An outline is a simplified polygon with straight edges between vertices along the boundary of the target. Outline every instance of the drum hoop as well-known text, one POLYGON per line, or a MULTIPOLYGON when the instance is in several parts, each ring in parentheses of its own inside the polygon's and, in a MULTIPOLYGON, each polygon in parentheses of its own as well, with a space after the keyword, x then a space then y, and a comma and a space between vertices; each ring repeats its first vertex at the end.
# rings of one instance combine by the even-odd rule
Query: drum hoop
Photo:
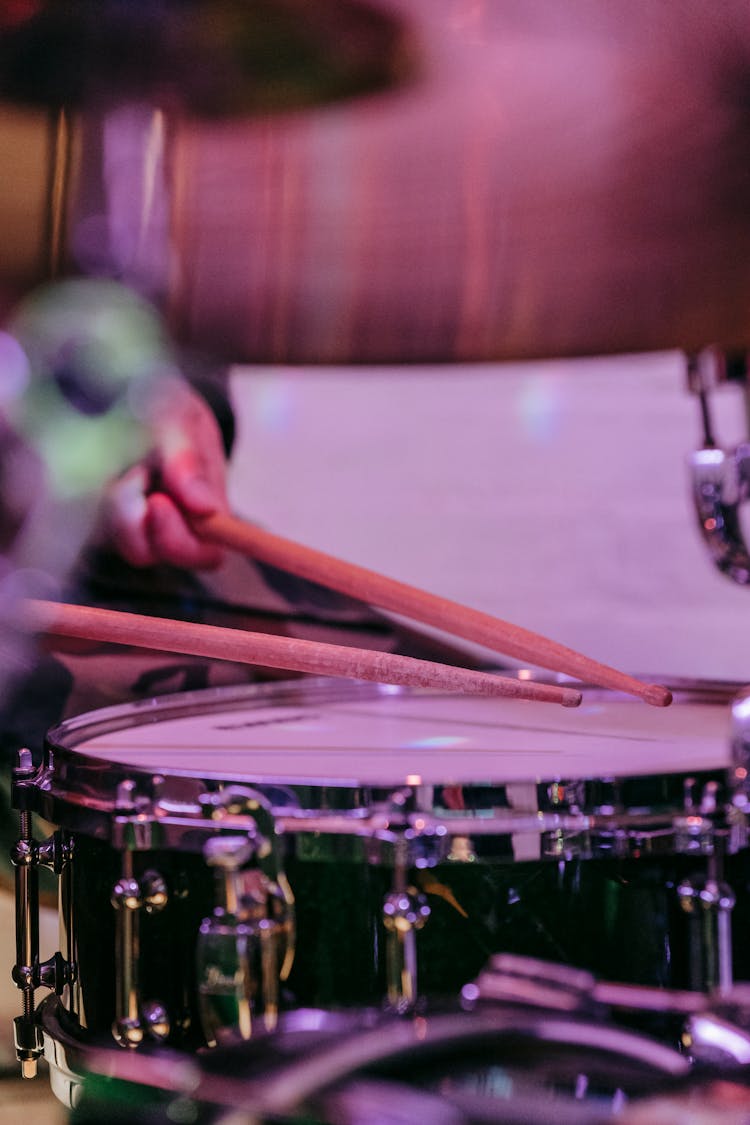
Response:
MULTIPOLYGON (((315 677, 266 683, 223 686, 162 695, 97 709, 67 718, 49 730, 46 741, 48 745, 60 749, 74 749, 82 741, 133 725, 143 725, 205 713, 215 702, 217 710, 234 710, 256 703, 260 706, 270 702, 279 705, 287 701, 297 706, 374 699, 396 696, 444 698, 446 694, 421 689, 324 677, 315 677)), ((729 681, 693 681, 685 678, 669 680, 667 685, 674 694, 676 702, 721 703, 728 706, 748 688, 746 684, 729 681)), ((584 686, 588 701, 607 700, 630 700, 629 696, 603 688, 584 686)), ((542 682, 562 682, 560 677, 540 677, 532 677, 542 682)), ((528 681, 529 677, 524 670, 523 680, 528 681)))
POLYGON ((102 735, 134 725, 143 725, 205 713, 215 702, 217 710, 236 710, 257 702, 258 706, 271 702, 281 704, 288 701, 298 706, 341 698, 356 700, 376 698, 409 692, 413 689, 370 683, 363 683, 323 677, 254 684, 228 685, 167 694, 96 709, 66 719, 49 730, 46 742, 57 749, 74 749, 84 739, 102 735))
MULTIPOLYGON (((273 705, 308 706, 376 700, 394 696, 446 699, 442 693, 325 678, 316 678, 206 689, 169 695, 101 709, 67 719, 50 731, 47 740, 47 764, 33 785, 36 795, 30 806, 54 822, 66 823, 57 813, 71 806, 82 810, 73 814, 80 826, 111 814, 117 781, 131 777, 176 778, 178 783, 232 783, 258 786, 268 794, 279 831, 289 834, 322 833, 332 836, 367 837, 391 844, 399 830, 446 837, 507 836, 520 833, 535 837, 552 832, 563 842, 593 831, 604 840, 608 834, 626 824, 647 834, 653 846, 663 848, 674 834, 675 806, 638 808, 615 810, 573 806, 543 813, 501 808, 464 814, 439 808, 426 814, 401 815, 380 805, 394 788, 388 781, 373 783, 346 776, 280 777, 267 770, 258 770, 255 778, 233 778, 230 771, 135 765, 87 752, 76 753, 76 746, 109 732, 201 714, 273 705), (297 800, 297 786, 321 791, 336 787, 338 813, 313 802, 306 807, 297 800), (291 794, 288 803, 278 798, 285 789, 291 794)), ((737 684, 681 681, 674 684, 678 700, 726 705, 729 728, 729 703, 743 689, 737 684)), ((185 828, 196 813, 191 804, 169 803, 165 797, 158 815, 163 829, 180 821, 185 828)), ((590 775, 529 777, 529 783, 589 782, 590 775)), ((638 708, 644 704, 606 689, 591 689, 590 700, 626 700, 638 708)), ((698 778, 716 776, 718 766, 690 771, 698 778)), ((479 778, 465 785, 505 785, 501 777, 490 782, 479 778)), ((618 782, 616 771, 607 780, 618 782)), ((101 826, 90 830, 101 835, 101 826)))

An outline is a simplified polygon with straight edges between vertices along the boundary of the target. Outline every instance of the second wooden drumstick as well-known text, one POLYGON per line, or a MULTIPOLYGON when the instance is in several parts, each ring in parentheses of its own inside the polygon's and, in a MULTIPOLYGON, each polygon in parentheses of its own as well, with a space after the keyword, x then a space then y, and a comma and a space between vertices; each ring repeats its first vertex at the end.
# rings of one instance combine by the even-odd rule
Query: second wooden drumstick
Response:
POLYGON ((577 689, 519 680, 394 654, 273 635, 165 619, 92 607, 29 599, 23 603, 23 622, 30 632, 139 647, 301 672, 487 696, 502 696, 574 707, 581 703, 581 693, 577 689))
POLYGON ((269 532, 238 517, 218 512, 191 519, 196 532, 202 537, 394 613, 406 616, 516 659, 575 677, 582 681, 634 695, 655 706, 662 707, 671 703, 672 694, 665 686, 646 683, 524 628, 302 545, 269 532))

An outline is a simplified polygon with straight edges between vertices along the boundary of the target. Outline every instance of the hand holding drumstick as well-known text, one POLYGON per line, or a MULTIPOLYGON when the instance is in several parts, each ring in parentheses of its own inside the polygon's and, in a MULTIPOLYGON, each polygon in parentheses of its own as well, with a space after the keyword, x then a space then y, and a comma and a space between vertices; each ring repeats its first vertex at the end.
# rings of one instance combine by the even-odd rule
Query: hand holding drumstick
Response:
POLYGON ((149 455, 111 482, 104 491, 99 514, 97 537, 135 567, 149 567, 162 563, 187 569, 210 570, 220 565, 224 554, 221 547, 206 541, 195 533, 190 518, 228 510, 226 491, 226 460, 217 421, 204 399, 184 381, 174 377, 163 379, 150 395, 148 425, 152 440, 149 455))

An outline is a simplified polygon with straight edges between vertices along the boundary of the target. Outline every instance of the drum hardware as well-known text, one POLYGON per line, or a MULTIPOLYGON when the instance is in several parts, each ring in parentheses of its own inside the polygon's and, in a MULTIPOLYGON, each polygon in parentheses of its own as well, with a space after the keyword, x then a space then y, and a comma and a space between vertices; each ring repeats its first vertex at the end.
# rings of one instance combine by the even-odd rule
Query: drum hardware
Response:
POLYGON ((393 868, 391 889, 383 898, 382 921, 386 937, 386 1002, 393 1012, 405 1013, 416 1008, 419 999, 418 985, 416 934, 426 925, 431 912, 426 896, 408 882, 408 872, 412 869, 419 871, 434 867, 448 858, 458 859, 452 848, 454 835, 443 822, 420 812, 409 811, 411 805, 419 802, 419 792, 408 786, 392 791, 386 800, 376 805, 371 816, 316 816, 302 812, 296 818, 284 818, 280 826, 288 834, 318 832, 324 835, 364 835, 368 843, 368 862, 374 864, 387 858, 393 868))
MULTIPOLYGON (((557 860, 562 863, 569 862, 574 860, 591 858, 593 854, 591 839, 588 833, 575 831, 570 833, 560 828, 556 828, 542 833, 540 841, 540 852, 543 857, 557 860)), ((623 834, 617 834, 619 838, 623 834)))
POLYGON ((200 1014, 206 1040, 209 1046, 238 1035, 244 1041, 255 1035, 254 1025, 257 1021, 266 1032, 275 1029, 279 1010, 279 981, 287 980, 293 964, 295 940, 294 895, 281 867, 277 829, 269 801, 256 791, 244 786, 227 786, 218 791, 201 795, 200 804, 204 815, 219 823, 241 819, 246 823, 243 835, 214 835, 203 846, 204 861, 216 874, 216 904, 212 914, 201 921, 196 952, 200 1014))
POLYGON ((158 1041, 166 1039, 170 1032, 170 1022, 164 1005, 155 1000, 145 1001, 141 997, 140 976, 140 913, 153 914, 165 909, 169 898, 164 878, 157 871, 148 871, 140 878, 133 877, 133 851, 124 851, 123 856, 123 875, 112 888, 111 901, 116 917, 115 941, 116 961, 116 1017, 112 1027, 113 1038, 123 1047, 138 1047, 147 1035, 158 1041))
POLYGON ((431 912, 426 896, 408 882, 409 869, 423 870, 434 867, 448 858, 458 859, 451 848, 455 836, 442 821, 419 812, 410 812, 410 805, 420 802, 418 790, 405 786, 391 792, 386 800, 376 804, 371 816, 317 816, 301 811, 298 816, 282 818, 277 828, 289 834, 314 832, 325 835, 364 836, 368 844, 367 853, 368 863, 377 864, 387 858, 393 868, 391 889, 383 898, 382 921, 386 937, 386 1002, 389 1009, 401 1013, 410 1012, 418 1003, 416 933, 426 925, 431 912))
MULTIPOLYGON (((420 806, 424 794, 420 792, 421 786, 416 784, 395 789, 379 807, 392 851, 393 874, 392 887, 383 900, 382 921, 386 936, 386 1004, 390 1010, 402 1014, 414 1010, 419 1002, 416 934, 426 925, 431 913, 426 895, 409 883, 408 873, 412 868, 421 871, 434 867, 448 858, 458 859, 452 848, 454 837, 446 825, 419 812, 410 812, 410 806, 420 806)), ((381 832, 381 840, 387 837, 381 832)))
POLYGON ((556 810, 567 810, 576 814, 585 804, 585 787, 582 782, 573 780, 569 781, 556 780, 546 788, 546 794, 550 809, 556 810))
POLYGON ((716 847, 716 827, 714 821, 707 816, 695 815, 682 816, 674 819, 674 841, 675 851, 681 854, 697 854, 705 856, 713 855, 716 847))
POLYGON ((281 869, 275 819, 269 800, 257 790, 246 786, 226 785, 218 789, 201 794, 199 798, 199 804, 204 817, 220 824, 232 823, 233 818, 242 818, 248 842, 252 844, 252 853, 257 862, 270 878, 277 877, 281 869))
POLYGON ((282 934, 289 922, 273 916, 269 901, 272 891, 268 880, 259 869, 244 869, 254 854, 254 845, 248 838, 227 836, 211 838, 204 847, 205 861, 217 874, 217 905, 211 915, 202 920, 197 941, 196 961, 201 1022, 209 1047, 229 1038, 251 1039, 256 1021, 267 1031, 275 1029, 279 1008, 280 948, 282 934))
POLYGON ((674 1014, 687 1016, 708 1011, 728 1003, 728 997, 744 998, 744 985, 738 985, 727 995, 697 990, 673 990, 656 987, 598 980, 597 976, 583 969, 516 954, 501 953, 491 956, 486 967, 475 980, 464 986, 461 992, 462 1004, 470 1011, 478 1001, 497 1002, 511 1002, 553 1010, 594 1014, 604 1008, 674 1014))
MULTIPOLYGON (((11 861, 15 868, 16 926, 16 963, 12 971, 12 978, 22 993, 23 1014, 14 1020, 16 1049, 23 1077, 33 1078, 37 1071, 37 1062, 42 1053, 42 1042, 34 1016, 34 996, 38 988, 45 987, 60 995, 76 978, 76 967, 73 961, 65 959, 59 951, 46 961, 40 963, 39 942, 39 901, 38 872, 40 867, 47 867, 60 877, 69 865, 72 854, 72 844, 59 830, 43 842, 33 839, 30 810, 19 805, 19 838, 11 852, 11 861)), ((13 772, 14 803, 18 795, 18 784, 31 779, 36 772, 30 751, 23 749, 18 753, 18 763, 13 772)))
POLYGON ((410 841, 403 835, 395 844, 394 857, 393 889, 384 898, 382 919, 386 934, 386 996, 389 1007, 395 1012, 405 1013, 414 1009, 418 999, 418 979, 416 933, 424 927, 431 913, 426 896, 408 884, 407 873, 410 866, 410 841))
MULTIPOLYGON (((146 1036, 158 1041, 166 1039, 170 1032, 170 1021, 164 1005, 156 1000, 145 1001, 141 994, 140 976, 141 914, 151 915, 161 912, 170 900, 164 876, 154 870, 148 870, 138 877, 134 875, 133 852, 153 848, 153 819, 148 801, 138 795, 136 782, 127 778, 118 783, 115 796, 114 834, 119 838, 122 855, 122 874, 112 888, 110 902, 115 911, 115 946, 116 968, 115 991, 115 1018, 112 1025, 112 1035, 121 1047, 138 1047, 146 1036)), ((157 792, 160 778, 153 779, 157 792)))
POLYGON ((681 909, 690 918, 689 957, 690 987, 695 988, 717 989, 721 992, 729 990, 733 984, 732 968, 731 917, 736 901, 734 893, 727 884, 719 880, 712 872, 682 880, 676 888, 681 909))
POLYGON ((707 856, 715 854, 717 844, 716 815, 720 810, 720 787, 716 781, 708 781, 699 789, 697 778, 687 777, 683 784, 683 803, 685 815, 674 819, 675 850, 681 854, 694 853, 707 856))
POLYGON ((492 957, 486 969, 462 990, 462 1004, 471 1011, 480 1003, 510 1003, 557 1012, 562 1011, 599 1018, 610 1017, 616 1012, 651 1013, 681 1017, 683 1022, 679 1041, 691 1063, 722 1070, 747 1066, 750 1062, 750 984, 744 982, 708 991, 673 990, 598 980, 593 974, 567 966, 516 955, 500 954, 492 957))
POLYGON ((729 450, 721 448, 716 439, 709 398, 713 391, 722 384, 734 384, 742 389, 748 412, 748 354, 726 354, 715 348, 709 348, 688 359, 687 375, 689 390, 699 398, 704 445, 689 457, 694 504, 701 532, 710 554, 718 569, 739 584, 750 584, 750 556, 740 520, 740 508, 750 495, 750 443, 744 442, 729 450))
POLYGON ((725 803, 725 846, 726 854, 733 855, 747 847, 749 842, 748 825, 748 813, 750 813, 750 694, 744 688, 733 700, 731 708, 731 746, 732 764, 727 777, 728 798, 725 803))
POLYGON ((493 1002, 511 1003, 558 1012, 593 1014, 598 1009, 594 996, 598 981, 594 975, 584 970, 520 955, 503 953, 492 956, 486 967, 475 980, 465 985, 461 991, 461 1003, 464 1008, 471 1011, 478 1003, 493 1002))
POLYGON ((710 781, 703 786, 699 802, 693 803, 697 780, 690 778, 685 781, 686 816, 672 816, 668 824, 639 825, 637 815, 630 818, 610 812, 613 829, 608 833, 606 828, 607 818, 592 817, 592 833, 569 835, 559 830, 544 836, 544 855, 566 862, 603 856, 609 848, 613 857, 625 859, 655 854, 668 850, 675 855, 695 855, 707 858, 708 872, 695 872, 681 879, 675 891, 681 911, 688 917, 688 961, 689 987, 698 990, 728 990, 733 984, 731 919, 736 900, 731 887, 720 879, 719 874, 728 845, 740 843, 743 836, 722 825, 716 828, 718 783, 710 781))
POLYGON ((727 990, 674 990, 657 987, 601 980, 587 971, 534 958, 504 953, 493 955, 477 979, 462 988, 462 1004, 470 1011, 478 1001, 495 1002, 512 1002, 528 1006, 593 1015, 607 1011, 637 1011, 676 1015, 691 1019, 712 1013, 731 1022, 736 1028, 745 1027, 750 1036, 750 984, 741 981, 727 990))
MULTIPOLYGON (((731 854, 745 846, 747 837, 746 822, 741 810, 746 803, 745 768, 739 765, 729 780, 733 792, 731 803, 723 801, 722 786, 714 779, 686 778, 683 783, 683 810, 672 809, 661 815, 647 807, 641 810, 627 805, 622 796, 622 779, 605 777, 598 780, 595 805, 581 780, 559 780, 540 790, 538 830, 543 832, 541 854, 550 858, 569 859, 589 859, 608 856, 623 858, 670 851, 680 854, 714 855, 718 848, 731 854), (554 824, 554 814, 560 819, 554 824)), ((742 742, 744 722, 735 717, 735 757, 742 762, 748 756, 742 742)))
POLYGON ((452 835, 450 839, 451 843, 450 850, 446 858, 449 861, 453 863, 475 863, 478 857, 474 847, 474 843, 470 836, 452 835))
POLYGON ((687 1021, 682 1038, 683 1045, 693 1059, 703 1064, 723 1069, 747 1066, 750 1062, 750 1029, 746 1026, 740 1026, 718 1013, 705 1012, 691 1015, 687 1021))
POLYGON ((693 778, 687 778, 684 784, 685 800, 685 808, 690 811, 694 809, 703 816, 715 813, 717 809, 717 798, 719 791, 719 784, 714 780, 710 781, 705 784, 701 792, 700 799, 696 806, 694 799, 694 794, 697 781, 693 778))
POLYGON ((745 688, 733 700, 731 710, 732 744, 734 772, 733 779, 734 786, 733 801, 739 806, 748 805, 749 801, 748 791, 750 784, 748 777, 750 769, 750 689, 745 688))

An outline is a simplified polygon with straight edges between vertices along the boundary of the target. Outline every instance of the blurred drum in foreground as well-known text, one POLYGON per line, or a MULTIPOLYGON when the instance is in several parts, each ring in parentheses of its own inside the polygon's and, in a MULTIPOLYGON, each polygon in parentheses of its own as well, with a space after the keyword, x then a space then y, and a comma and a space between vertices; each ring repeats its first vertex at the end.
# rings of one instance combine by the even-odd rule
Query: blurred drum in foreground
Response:
POLYGON ((400 0, 391 7, 409 29, 420 62, 410 81, 378 95, 269 116, 263 112, 202 122, 155 102, 151 86, 138 98, 108 99, 46 138, 18 113, 4 115, 0 134, 12 177, 3 190, 4 283, 15 266, 44 269, 43 232, 56 237, 68 269, 116 275, 160 300, 179 339, 232 360, 300 363, 486 360, 747 344, 750 300, 750 126, 746 112, 750 67, 750 12, 742 0, 730 0, 709 12, 702 0, 682 0, 667 7, 640 0, 630 4, 512 0, 479 5, 472 0, 400 0))
POLYGON ((738 988, 718 997, 608 984, 583 973, 528 958, 499 957, 465 991, 462 1009, 456 1003, 402 1019, 372 1010, 329 1013, 308 1009, 284 1015, 276 1032, 190 1060, 162 1048, 138 1058, 105 1048, 83 1053, 56 1021, 54 1002, 45 1002, 42 1019, 47 1033, 88 1072, 81 1097, 76 1099, 75 1124, 125 1120, 138 1104, 141 1119, 155 1125, 185 1119, 207 1125, 259 1125, 263 1122, 352 1125, 402 1125, 422 1118, 438 1125, 466 1125, 492 1122, 507 1125, 601 1125, 611 1120, 678 1125, 687 1120, 708 1125, 744 1125, 750 1102, 746 1065, 750 1039, 747 1023, 747 989, 738 988), (681 1014, 684 1028, 681 1053, 655 1040, 652 1016, 669 1011, 681 1014), (638 1033, 626 1023, 635 1018, 638 1033))
POLYGON ((467 1014, 456 1007, 413 1020, 401 1020, 374 1012, 331 1013, 309 1010, 287 1014, 277 1032, 254 1043, 219 1051, 190 1064, 169 1052, 133 1059, 99 1051, 90 1060, 97 1068, 85 1085, 74 1122, 123 1121, 138 1103, 154 1125, 173 1121, 179 1111, 204 1125, 258 1125, 262 1122, 355 1125, 403 1125, 420 1119, 439 1125, 469 1125, 474 1122, 502 1122, 508 1125, 593 1125, 617 1119, 625 1106, 684 1085, 691 1066, 679 1053, 645 1036, 576 1015, 489 1004, 467 1014))

